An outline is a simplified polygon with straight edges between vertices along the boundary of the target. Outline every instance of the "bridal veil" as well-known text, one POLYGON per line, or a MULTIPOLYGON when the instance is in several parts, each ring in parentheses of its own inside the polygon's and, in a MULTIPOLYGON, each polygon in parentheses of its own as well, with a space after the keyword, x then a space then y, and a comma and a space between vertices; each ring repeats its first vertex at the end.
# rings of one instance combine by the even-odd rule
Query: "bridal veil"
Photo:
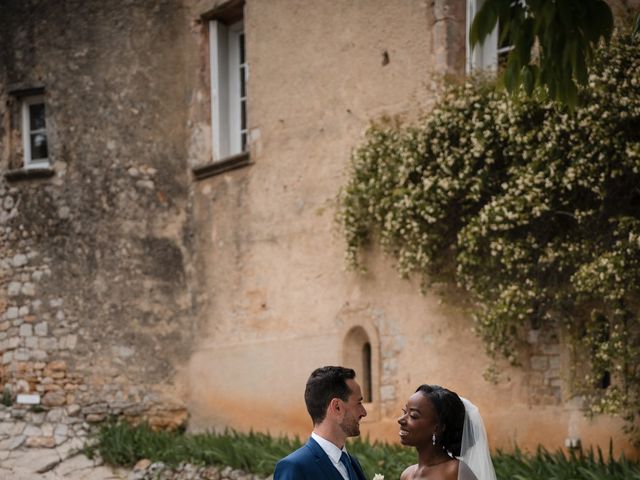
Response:
MULTIPOLYGON (((460 397, 465 407, 465 418, 461 446, 461 451, 459 459, 472 471, 477 480, 496 480, 495 471, 492 464, 486 432, 481 416, 477 407, 467 399, 460 397)), ((469 476, 465 473, 466 469, 461 466, 458 476, 458 480, 466 480, 469 476)))

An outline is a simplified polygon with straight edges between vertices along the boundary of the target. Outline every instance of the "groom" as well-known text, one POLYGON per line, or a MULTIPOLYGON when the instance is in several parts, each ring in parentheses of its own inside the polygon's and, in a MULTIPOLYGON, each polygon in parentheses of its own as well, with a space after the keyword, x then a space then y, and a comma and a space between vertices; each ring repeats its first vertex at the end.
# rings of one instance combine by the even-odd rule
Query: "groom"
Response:
POLYGON ((305 392, 305 402, 314 426, 311 437, 305 445, 278 462, 275 469, 274 480, 365 480, 364 473, 357 459, 346 452, 345 447, 346 438, 360 435, 359 421, 367 414, 362 402, 361 388, 355 380, 355 370, 334 366, 326 366, 313 371, 307 382, 305 392))

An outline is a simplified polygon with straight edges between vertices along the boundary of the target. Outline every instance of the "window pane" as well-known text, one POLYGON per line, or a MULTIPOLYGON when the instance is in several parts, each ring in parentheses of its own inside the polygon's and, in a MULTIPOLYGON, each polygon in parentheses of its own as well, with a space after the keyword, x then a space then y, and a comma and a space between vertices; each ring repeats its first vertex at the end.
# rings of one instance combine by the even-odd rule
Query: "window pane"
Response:
POLYGON ((362 346, 362 361, 363 369, 362 374, 363 392, 364 402, 372 402, 372 379, 371 364, 372 360, 371 345, 368 341, 362 346))
POLYGON ((246 130, 247 126, 246 117, 246 103, 245 101, 241 101, 241 130, 246 130))
POLYGON ((246 68, 243 65, 240 69, 240 94, 241 98, 242 98, 246 97, 245 86, 246 82, 246 78, 245 73, 246 68))
POLYGON ((45 129, 45 107, 43 102, 38 104, 29 105, 30 129, 32 130, 45 129))
POLYGON ((240 64, 244 64, 245 62, 245 56, 244 37, 244 33, 241 33, 239 36, 240 59, 240 64))
POLYGON ((42 133, 37 133, 35 134, 31 134, 31 159, 34 160, 40 159, 44 159, 48 158, 48 154, 47 139, 46 135, 42 133))
POLYGON ((241 151, 247 151, 247 135, 246 133, 242 133, 241 136, 241 151))

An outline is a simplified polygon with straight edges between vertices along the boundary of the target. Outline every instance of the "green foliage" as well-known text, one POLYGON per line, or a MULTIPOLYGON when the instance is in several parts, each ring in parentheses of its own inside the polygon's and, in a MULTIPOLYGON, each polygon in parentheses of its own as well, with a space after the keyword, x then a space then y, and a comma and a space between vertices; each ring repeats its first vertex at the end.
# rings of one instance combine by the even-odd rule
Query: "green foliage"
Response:
POLYGON ((623 414, 629 432, 640 438, 637 419, 640 403, 640 180, 640 42, 628 35, 615 38, 608 47, 599 49, 587 87, 579 91, 583 106, 573 110, 559 104, 521 95, 513 98, 479 81, 450 89, 426 118, 414 125, 400 126, 385 122, 371 126, 362 145, 353 153, 350 178, 340 197, 340 219, 346 235, 348 261, 354 266, 361 266, 359 255, 363 247, 375 240, 395 259, 401 276, 420 275, 425 288, 431 280, 453 280, 470 292, 476 304, 476 328, 491 355, 500 354, 517 364, 520 343, 530 328, 566 329, 576 347, 578 391, 585 395, 590 413, 623 414), (605 389, 597 387, 604 375, 610 375, 613 384, 605 389))
POLYGON ((536 85, 544 86, 550 98, 575 106, 578 101, 578 85, 586 85, 588 81, 588 66, 594 58, 594 51, 601 39, 609 40, 613 30, 613 16, 610 8, 605 0, 564 0, 560 1, 538 0, 485 0, 473 21, 470 34, 471 45, 479 44, 498 24, 502 25, 500 43, 514 46, 508 55, 508 61, 503 74, 504 84, 509 92, 514 93, 522 85, 529 96, 536 85), (538 47, 538 55, 532 56, 534 45, 538 47))
MULTIPOLYGON (((125 424, 106 425, 100 431, 97 444, 86 451, 91 456, 96 449, 108 464, 130 467, 140 459, 147 458, 154 462, 160 461, 171 466, 176 466, 183 462, 204 465, 227 465, 251 473, 267 476, 273 473, 277 461, 296 449, 302 444, 298 438, 291 440, 285 437, 274 438, 267 434, 255 433, 244 434, 230 431, 220 434, 189 435, 182 433, 155 432, 144 426, 132 427, 125 424)), ((539 480, 555 479, 560 480, 605 480, 640 480, 640 465, 630 462, 623 457, 616 461, 610 453, 606 461, 599 450, 597 456, 590 452, 586 455, 576 454, 566 455, 561 452, 550 453, 540 448, 535 455, 528 455, 517 450, 513 453, 496 452, 493 459, 498 479, 539 480)), ((357 439, 348 443, 347 449, 357 457, 364 469, 366 478, 372 478, 376 472, 390 479, 397 479, 406 467, 417 461, 415 449, 364 439, 357 439)))
POLYGON ((592 450, 585 454, 579 452, 571 451, 568 456, 563 451, 550 452, 540 447, 534 455, 525 455, 518 449, 513 453, 507 453, 497 452, 494 461, 497 479, 536 480, 576 480, 580 479, 589 480, 640 480, 640 469, 636 463, 630 462, 623 456, 618 460, 613 459, 610 451, 607 461, 599 448, 596 456, 592 450))
POLYGON ((176 466, 183 462, 201 465, 227 465, 234 468, 265 475, 271 474, 278 459, 283 457, 301 445, 299 439, 275 438, 267 434, 253 433, 244 434, 233 431, 226 431, 220 434, 202 434, 186 435, 180 432, 154 431, 145 425, 133 427, 123 423, 104 425, 100 430, 96 445, 88 448, 86 452, 90 457, 96 450, 108 464, 131 467, 140 459, 146 458, 156 462, 162 462, 170 466, 176 466))
POLYGON ((0 399, 0 404, 4 405, 5 406, 10 407, 13 403, 12 395, 10 389, 6 388, 4 389, 3 390, 2 395, 0 399))

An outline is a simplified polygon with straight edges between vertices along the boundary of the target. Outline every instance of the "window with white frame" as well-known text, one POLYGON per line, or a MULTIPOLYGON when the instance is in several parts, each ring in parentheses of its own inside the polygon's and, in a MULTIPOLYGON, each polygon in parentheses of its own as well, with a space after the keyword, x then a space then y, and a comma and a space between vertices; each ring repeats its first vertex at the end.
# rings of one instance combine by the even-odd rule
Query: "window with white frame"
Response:
POLYGON ((483 70, 494 71, 505 66, 509 51, 514 47, 508 43, 508 39, 504 39, 500 42, 501 32, 499 22, 492 32, 485 37, 484 41, 473 48, 471 47, 470 36, 471 25, 476 14, 482 6, 485 0, 467 0, 467 23, 466 27, 467 37, 467 54, 466 71, 469 73, 475 70, 483 70))
POLYGON ((46 124, 46 111, 45 107, 44 96, 40 95, 22 97, 22 133, 24 157, 24 169, 37 168, 45 168, 50 166, 46 124))
POLYGON ((240 154, 247 151, 248 138, 247 121, 247 88, 248 69, 245 53, 245 35, 242 21, 226 24, 219 20, 209 20, 211 88, 212 134, 213 160, 218 161, 240 154))

